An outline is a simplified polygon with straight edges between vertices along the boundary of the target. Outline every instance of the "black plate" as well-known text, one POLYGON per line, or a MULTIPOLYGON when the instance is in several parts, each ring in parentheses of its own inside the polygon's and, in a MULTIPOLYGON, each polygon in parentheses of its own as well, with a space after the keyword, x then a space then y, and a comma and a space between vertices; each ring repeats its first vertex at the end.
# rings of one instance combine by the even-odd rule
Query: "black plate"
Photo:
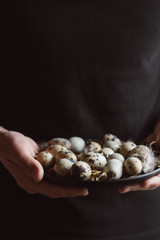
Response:
POLYGON ((70 177, 66 178, 62 178, 52 175, 51 175, 46 172, 45 173, 45 178, 51 182, 57 184, 65 186, 74 186, 81 187, 98 186, 116 185, 125 185, 137 183, 143 181, 152 177, 160 173, 160 168, 158 168, 153 171, 148 173, 135 176, 121 178, 119 179, 106 180, 94 181, 87 181, 77 180, 70 177))

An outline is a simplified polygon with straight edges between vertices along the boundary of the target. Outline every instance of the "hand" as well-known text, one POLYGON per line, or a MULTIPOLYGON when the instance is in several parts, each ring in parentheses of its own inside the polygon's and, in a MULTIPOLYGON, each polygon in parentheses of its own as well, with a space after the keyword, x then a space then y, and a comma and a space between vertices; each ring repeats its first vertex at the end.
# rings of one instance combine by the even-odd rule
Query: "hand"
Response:
POLYGON ((34 158, 36 153, 39 149, 38 145, 34 142, 31 138, 27 137, 20 133, 12 131, 8 131, 0 126, 0 161, 11 174, 16 181, 19 186, 27 192, 31 194, 36 193, 47 196, 47 197, 52 198, 68 197, 85 196, 88 194, 88 190, 81 188, 75 188, 65 187, 49 183, 43 179, 44 173, 43 168, 39 162, 34 158))
MULTIPOLYGON (((119 190, 120 193, 125 193, 131 191, 148 190, 152 190, 157 188, 160 187, 160 174, 158 174, 158 175, 144 181, 143 182, 131 185, 128 185, 120 187, 119 190)), ((156 126, 153 132, 147 137, 145 141, 146 143, 150 143, 154 141, 156 141, 156 143, 159 147, 160 145, 160 121, 156 126)))

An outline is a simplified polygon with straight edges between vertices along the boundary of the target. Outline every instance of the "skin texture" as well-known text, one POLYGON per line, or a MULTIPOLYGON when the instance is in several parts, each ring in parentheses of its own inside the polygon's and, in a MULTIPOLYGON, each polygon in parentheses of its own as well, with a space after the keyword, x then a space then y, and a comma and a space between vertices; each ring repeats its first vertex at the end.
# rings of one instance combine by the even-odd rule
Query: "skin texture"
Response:
POLYGON ((37 193, 46 196, 50 198, 56 198, 69 197, 84 196, 88 195, 88 190, 84 188, 75 188, 65 187, 49 183, 43 180, 44 172, 42 167, 40 163, 34 158, 35 154, 39 149, 38 145, 30 138, 23 135, 23 134, 16 132, 7 130, 0 126, 0 161, 10 173, 13 177, 19 186, 27 192, 31 194, 37 193))
MULTIPOLYGON (((122 193, 126 193, 130 191, 148 190, 152 190, 157 188, 160 187, 160 174, 158 174, 158 175, 144 181, 143 182, 131 185, 124 186, 119 188, 119 192, 122 193)), ((145 141, 147 143, 154 142, 152 141, 157 141, 157 143, 160 147, 160 119, 154 130, 147 138, 145 141)))

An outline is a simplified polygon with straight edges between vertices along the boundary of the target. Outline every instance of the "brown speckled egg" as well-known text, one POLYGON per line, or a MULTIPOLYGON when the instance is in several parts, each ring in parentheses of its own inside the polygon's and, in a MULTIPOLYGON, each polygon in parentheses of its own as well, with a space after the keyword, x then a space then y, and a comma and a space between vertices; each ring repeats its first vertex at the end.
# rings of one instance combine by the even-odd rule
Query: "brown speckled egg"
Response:
POLYGON ((87 162, 91 167, 93 169, 98 170, 102 170, 106 164, 107 162, 106 158, 101 154, 96 152, 90 152, 84 157, 83 161, 87 162))
POLYGON ((127 156, 130 152, 131 151, 137 146, 134 142, 130 141, 126 141, 128 142, 123 143, 120 148, 119 153, 123 155, 125 159, 127 156))
POLYGON ((63 150, 63 151, 67 151, 67 149, 61 145, 57 145, 59 144, 55 145, 51 145, 47 147, 45 151, 46 151, 50 152, 54 157, 56 154, 57 153, 63 150))
POLYGON ((56 152, 55 158, 56 162, 60 160, 61 158, 65 158, 74 160, 76 162, 77 161, 77 157, 76 156, 72 151, 68 150, 63 150, 61 151, 57 153, 56 152))
POLYGON ((103 136, 102 143, 108 142, 107 141, 109 140, 114 141, 120 145, 122 144, 120 139, 116 136, 112 134, 106 134, 103 136))
POLYGON ((71 148, 71 144, 69 140, 68 139, 57 137, 59 138, 54 138, 49 141, 49 145, 58 145, 56 144, 61 145, 66 148, 69 149, 71 148))
POLYGON ((70 171, 71 168, 74 163, 74 161, 70 159, 67 159, 63 158, 61 159, 57 162, 56 163, 53 168, 54 172, 59 176, 61 177, 65 177, 65 176, 69 175, 70 171))
POLYGON ((107 159, 110 155, 114 154, 114 152, 111 148, 105 147, 106 148, 102 148, 100 153, 103 154, 107 159))
POLYGON ((70 173, 72 177, 76 179, 87 180, 90 178, 92 172, 91 169, 90 165, 85 162, 81 161, 79 161, 77 162, 72 165, 70 173))
POLYGON ((126 159, 124 163, 125 171, 126 169, 127 174, 132 175, 137 175, 141 173, 142 169, 142 164, 140 160, 138 158, 134 157, 130 157, 126 159))
POLYGON ((38 153, 36 157, 36 158, 41 164, 44 168, 48 168, 54 165, 55 161, 54 156, 50 153, 46 151, 41 151, 43 152, 38 153))

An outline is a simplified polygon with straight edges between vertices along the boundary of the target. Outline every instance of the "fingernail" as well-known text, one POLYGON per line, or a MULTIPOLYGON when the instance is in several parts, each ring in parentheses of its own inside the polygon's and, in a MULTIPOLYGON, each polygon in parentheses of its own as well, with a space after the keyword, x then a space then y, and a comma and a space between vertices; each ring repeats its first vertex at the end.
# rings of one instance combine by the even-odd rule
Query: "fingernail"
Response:
POLYGON ((80 196, 87 196, 89 193, 88 189, 83 189, 80 194, 80 196))

